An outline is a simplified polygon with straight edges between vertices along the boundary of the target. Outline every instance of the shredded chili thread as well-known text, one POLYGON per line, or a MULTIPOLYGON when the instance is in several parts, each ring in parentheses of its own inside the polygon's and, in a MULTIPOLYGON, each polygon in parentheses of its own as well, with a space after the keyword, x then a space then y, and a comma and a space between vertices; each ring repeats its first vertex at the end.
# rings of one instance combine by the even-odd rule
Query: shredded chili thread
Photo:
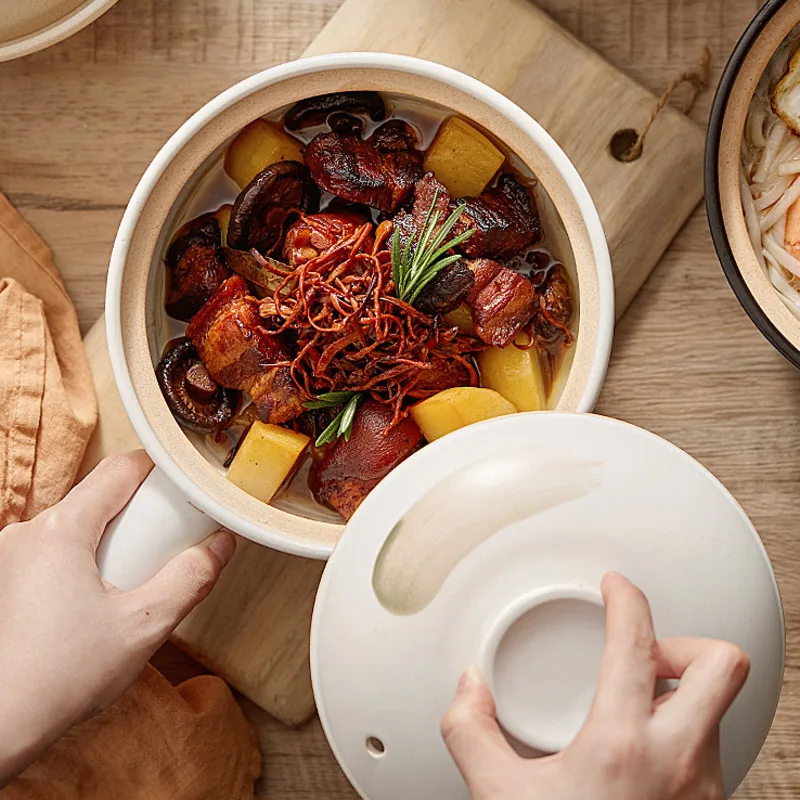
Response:
POLYGON ((426 398, 445 388, 435 377, 459 376, 448 385, 480 385, 472 355, 486 347, 480 340, 423 313, 395 296, 391 270, 391 251, 387 245, 392 229, 391 221, 383 221, 375 228, 368 222, 306 262, 286 273, 273 293, 262 300, 259 310, 268 330, 294 337, 296 355, 290 365, 292 381, 308 399, 328 391, 368 392, 374 400, 393 406, 392 428, 408 414, 403 405, 407 398, 426 398))

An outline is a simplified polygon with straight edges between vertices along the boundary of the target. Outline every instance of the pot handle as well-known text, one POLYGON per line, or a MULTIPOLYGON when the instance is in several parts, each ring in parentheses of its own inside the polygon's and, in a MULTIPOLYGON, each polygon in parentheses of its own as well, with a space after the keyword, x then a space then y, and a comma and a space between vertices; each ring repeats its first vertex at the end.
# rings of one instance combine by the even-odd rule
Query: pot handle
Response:
POLYGON ((221 526, 216 521, 191 505, 181 491, 158 467, 154 467, 127 505, 107 527, 99 546, 97 554, 98 567, 102 578, 120 589, 128 590, 140 585, 152 577, 173 558, 188 548, 199 543, 221 526))

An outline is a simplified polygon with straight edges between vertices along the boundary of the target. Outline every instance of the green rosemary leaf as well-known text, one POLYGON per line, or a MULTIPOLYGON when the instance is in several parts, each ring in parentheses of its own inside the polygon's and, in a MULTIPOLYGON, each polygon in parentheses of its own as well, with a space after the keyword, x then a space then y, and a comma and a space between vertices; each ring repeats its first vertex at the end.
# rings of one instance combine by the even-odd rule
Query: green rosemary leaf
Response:
POLYGON ((435 250, 441 247, 446 237, 450 232, 462 214, 466 206, 462 204, 457 207, 442 224, 436 235, 432 241, 430 247, 431 250, 435 250))
POLYGON ((391 257, 392 261, 392 278, 396 287, 400 286, 401 257, 400 252, 400 233, 399 228, 395 227, 393 232, 391 257))
POLYGON ((332 391, 318 395, 316 399, 325 401, 331 404, 338 404, 347 401, 353 396, 354 392, 347 390, 342 390, 340 391, 332 391))
POLYGON ((328 408, 340 405, 350 400, 354 393, 350 391, 334 391, 321 394, 312 400, 303 403, 304 408, 311 410, 317 409, 328 408))
POLYGON ((398 268, 400 279, 399 283, 396 282, 396 295, 402 299, 404 286, 409 265, 409 259, 412 245, 417 235, 415 231, 411 236, 408 237, 398 268))
POLYGON ((412 261, 408 272, 413 276, 414 273, 423 269, 429 253, 429 240, 434 231, 439 219, 439 213, 437 210, 430 219, 430 222, 424 227, 412 261))
POLYGON ((352 427, 356 412, 361 398, 361 394, 355 394, 343 410, 341 417, 338 433, 339 436, 344 435, 346 441, 349 441, 352 431, 352 427))
POLYGON ((310 401, 303 402, 303 407, 308 410, 314 410, 331 408, 335 405, 327 401, 321 400, 314 400, 310 401))
POLYGON ((426 275, 422 276, 412 289, 407 300, 412 305, 421 292, 443 269, 456 261, 460 260, 463 257, 457 254, 452 255, 440 260, 427 271, 426 275))
POLYGON ((348 441, 351 434, 354 417, 362 396, 362 392, 342 391, 321 394, 314 400, 304 403, 304 408, 311 409, 331 408, 339 405, 343 406, 331 422, 319 436, 315 443, 318 447, 331 442, 343 434, 348 441))
POLYGON ((430 207, 427 212, 422 226, 422 230, 425 230, 428 226, 429 221, 434 212, 439 193, 438 186, 434 192, 430 207))
POLYGON ((469 229, 450 240, 433 253, 431 260, 434 261, 450 250, 468 239, 475 233, 475 229, 469 229))
POLYGON ((316 446, 319 447, 332 441, 337 438, 342 416, 344 409, 342 409, 320 435, 315 442, 316 446))
POLYGON ((448 240, 446 240, 465 209, 465 204, 460 204, 440 226, 441 213, 436 207, 439 192, 437 188, 421 228, 408 238, 405 246, 401 252, 398 229, 395 229, 391 252, 393 277, 396 296, 405 302, 413 303, 421 292, 441 270, 458 260, 459 256, 451 253, 452 249, 465 241, 474 233, 475 229, 467 230, 448 240), (414 247, 413 256, 411 252, 412 243, 414 247))

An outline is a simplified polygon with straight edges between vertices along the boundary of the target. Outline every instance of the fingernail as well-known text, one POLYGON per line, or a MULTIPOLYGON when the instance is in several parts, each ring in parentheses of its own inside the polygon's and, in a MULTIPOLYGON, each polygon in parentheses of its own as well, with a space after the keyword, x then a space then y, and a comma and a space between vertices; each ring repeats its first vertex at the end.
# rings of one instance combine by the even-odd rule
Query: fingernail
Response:
POLYGON ((481 673, 475 665, 470 665, 463 673, 459 681, 458 690, 462 691, 481 682, 481 673))
POLYGON ((232 533, 224 529, 213 534, 210 538, 208 545, 209 549, 215 554, 223 565, 227 564, 234 554, 236 547, 236 540, 232 533))

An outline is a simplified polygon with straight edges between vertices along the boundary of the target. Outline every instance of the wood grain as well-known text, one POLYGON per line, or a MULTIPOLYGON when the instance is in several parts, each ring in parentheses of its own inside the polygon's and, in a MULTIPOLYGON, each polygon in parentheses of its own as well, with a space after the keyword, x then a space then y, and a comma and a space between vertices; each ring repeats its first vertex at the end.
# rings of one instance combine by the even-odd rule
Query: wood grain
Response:
MULTIPOLYGON (((0 68, 0 186, 54 248, 86 331, 102 309, 103 278, 116 225, 136 180, 158 147, 187 115, 238 77, 300 54, 339 5, 338 0, 249 0, 235 4, 219 0, 123 0, 89 30, 51 50, 0 68)), ((786 613, 788 643, 786 681, 776 721, 763 753, 736 796, 747 800, 789 800, 800 795, 796 740, 800 724, 800 552, 797 541, 800 482, 800 375, 781 359, 748 321, 725 281, 714 254, 702 209, 696 211, 618 326, 613 359, 598 411, 650 428, 695 455, 733 491, 763 536, 778 575, 786 613)), ((714 77, 759 4, 754 0, 540 0, 539 4, 572 32, 655 93, 678 71, 695 60, 702 45, 710 46, 714 77)), ((336 765, 316 722, 293 732, 250 704, 242 703, 258 730, 266 764, 259 797, 342 800, 356 797, 336 765)), ((195 667, 178 650, 167 651, 173 678, 190 674, 195 667)), ((711 94, 703 96, 691 116, 701 124, 706 119, 711 94)))

